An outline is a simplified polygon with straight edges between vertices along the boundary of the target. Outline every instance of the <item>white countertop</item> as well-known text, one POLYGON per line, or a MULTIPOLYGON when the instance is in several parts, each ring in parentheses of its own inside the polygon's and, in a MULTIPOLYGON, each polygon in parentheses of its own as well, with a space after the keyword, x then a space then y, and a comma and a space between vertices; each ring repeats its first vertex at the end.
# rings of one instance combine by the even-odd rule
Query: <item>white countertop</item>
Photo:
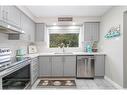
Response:
POLYGON ((50 53, 41 53, 29 54, 25 56, 33 58, 35 57, 42 56, 52 56, 65 55, 107 55, 105 53, 101 52, 95 52, 91 53, 85 52, 77 52, 69 53, 65 53, 57 54, 59 53, 55 54, 54 52, 50 53))

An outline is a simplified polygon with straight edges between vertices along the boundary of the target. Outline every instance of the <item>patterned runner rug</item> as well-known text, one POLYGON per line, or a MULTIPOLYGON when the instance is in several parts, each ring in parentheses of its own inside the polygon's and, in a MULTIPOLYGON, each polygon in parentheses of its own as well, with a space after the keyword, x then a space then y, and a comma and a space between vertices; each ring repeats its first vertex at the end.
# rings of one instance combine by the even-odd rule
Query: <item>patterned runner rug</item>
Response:
POLYGON ((40 80, 39 84, 38 82, 37 88, 41 88, 39 87, 46 88, 50 88, 55 87, 55 88, 57 87, 60 88, 58 87, 63 88, 63 87, 70 88, 68 87, 72 88, 75 88, 76 86, 75 80, 40 80))

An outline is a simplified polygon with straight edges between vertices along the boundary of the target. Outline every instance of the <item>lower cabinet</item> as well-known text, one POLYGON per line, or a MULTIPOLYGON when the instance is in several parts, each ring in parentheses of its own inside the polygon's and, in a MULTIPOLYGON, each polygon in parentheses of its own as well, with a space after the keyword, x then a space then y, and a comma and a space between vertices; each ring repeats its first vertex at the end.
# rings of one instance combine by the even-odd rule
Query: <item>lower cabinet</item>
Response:
POLYGON ((95 76, 104 76, 105 74, 105 55, 95 55, 95 76))
POLYGON ((38 72, 39 74, 38 69, 39 66, 38 61, 38 57, 34 58, 33 57, 31 64, 31 84, 33 84, 36 80, 38 77, 38 72))
MULTIPOLYGON (((76 56, 70 55, 62 55, 58 56, 40 56, 39 59, 39 63, 38 61, 38 57, 32 59, 31 68, 31 83, 33 84, 35 80, 36 80, 38 76, 41 77, 75 77, 76 75, 76 56), (38 69, 39 67, 39 71, 38 69)), ((105 55, 95 55, 95 76, 104 76, 105 74, 105 55)))
POLYGON ((62 56, 49 56, 51 57, 47 56, 43 56, 39 57, 39 76, 42 77, 61 77, 65 76, 70 77, 75 77, 76 75, 76 56, 67 56, 69 55, 65 56, 61 55, 62 56))
POLYGON ((52 66, 51 68, 52 64, 52 57, 48 56, 42 56, 44 57, 40 56, 39 59, 39 76, 41 77, 45 76, 43 77, 47 77, 51 76, 51 72, 52 66))
POLYGON ((54 56, 56 57, 52 57, 52 76, 55 76, 53 77, 58 76, 63 76, 63 57, 59 56, 54 56))
POLYGON ((76 76, 76 56, 65 56, 64 59, 64 76, 72 76, 70 77, 76 76))

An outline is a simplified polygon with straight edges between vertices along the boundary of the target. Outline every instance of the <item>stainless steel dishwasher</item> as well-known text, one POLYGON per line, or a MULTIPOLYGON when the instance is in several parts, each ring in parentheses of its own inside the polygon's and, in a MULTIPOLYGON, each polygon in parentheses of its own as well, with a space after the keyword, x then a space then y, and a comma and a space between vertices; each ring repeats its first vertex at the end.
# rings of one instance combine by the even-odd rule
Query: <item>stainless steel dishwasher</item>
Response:
POLYGON ((92 78, 93 80, 94 76, 94 56, 90 55, 86 56, 77 56, 77 78, 92 78))

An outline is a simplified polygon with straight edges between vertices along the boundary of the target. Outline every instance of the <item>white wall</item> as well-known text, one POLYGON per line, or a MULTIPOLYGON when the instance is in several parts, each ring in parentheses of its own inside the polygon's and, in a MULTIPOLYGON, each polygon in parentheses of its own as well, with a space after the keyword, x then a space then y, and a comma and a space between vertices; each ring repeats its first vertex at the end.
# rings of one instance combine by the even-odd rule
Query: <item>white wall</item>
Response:
POLYGON ((105 76, 106 76, 121 86, 123 86, 123 13, 127 8, 127 7, 115 7, 113 8, 103 15, 102 18, 100 26, 100 40, 99 47, 100 45, 100 50, 106 53, 107 57, 106 55, 105 70, 105 76), (120 25, 121 32, 121 36, 119 38, 115 39, 108 40, 104 38, 105 34, 108 32, 111 27, 115 26, 119 25, 120 25))
POLYGON ((127 12, 124 13, 123 24, 124 24, 123 27, 123 32, 124 30, 123 37, 123 51, 124 49, 123 57, 124 61, 123 59, 124 66, 123 64, 124 68, 124 75, 123 79, 124 77, 124 82, 123 86, 127 88, 127 12))
MULTIPOLYGON (((42 23, 42 22, 47 24, 48 25, 54 25, 52 24, 56 23, 60 25, 72 25, 72 22, 58 22, 58 17, 40 17, 36 18, 36 20, 37 23, 42 23)), ((92 21, 96 22, 99 22, 100 21, 100 17, 98 16, 86 17, 80 16, 82 17, 78 16, 80 17, 73 17, 73 22, 74 22, 78 25, 84 24, 82 23, 85 22, 94 22, 92 21)))

